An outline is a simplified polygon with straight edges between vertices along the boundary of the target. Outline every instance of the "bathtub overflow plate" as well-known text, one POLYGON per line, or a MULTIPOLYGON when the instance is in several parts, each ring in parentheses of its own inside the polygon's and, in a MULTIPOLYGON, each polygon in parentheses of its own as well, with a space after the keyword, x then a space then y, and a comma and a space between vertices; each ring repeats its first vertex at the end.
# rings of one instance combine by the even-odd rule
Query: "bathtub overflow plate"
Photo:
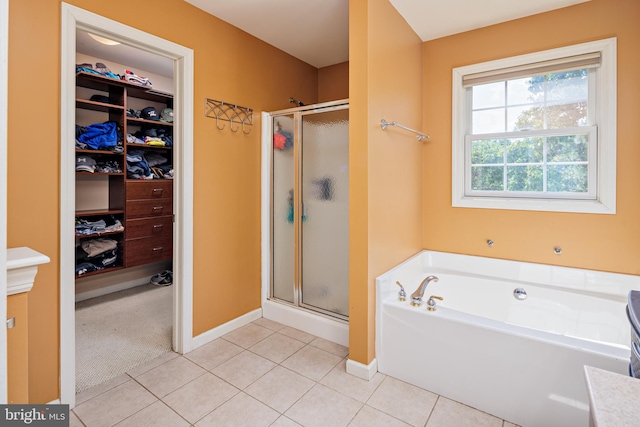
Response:
POLYGON ((519 300, 524 300, 527 298, 527 294, 525 290, 522 288, 515 288, 513 292, 514 297, 519 300))

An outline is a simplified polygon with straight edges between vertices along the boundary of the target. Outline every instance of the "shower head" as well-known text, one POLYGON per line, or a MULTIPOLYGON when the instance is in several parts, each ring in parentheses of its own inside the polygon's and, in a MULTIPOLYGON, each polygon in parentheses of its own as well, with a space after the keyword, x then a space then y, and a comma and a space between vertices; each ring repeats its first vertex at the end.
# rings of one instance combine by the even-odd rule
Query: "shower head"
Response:
POLYGON ((300 107, 305 105, 304 103, 297 99, 292 97, 290 97, 289 102, 293 104, 295 104, 300 107))

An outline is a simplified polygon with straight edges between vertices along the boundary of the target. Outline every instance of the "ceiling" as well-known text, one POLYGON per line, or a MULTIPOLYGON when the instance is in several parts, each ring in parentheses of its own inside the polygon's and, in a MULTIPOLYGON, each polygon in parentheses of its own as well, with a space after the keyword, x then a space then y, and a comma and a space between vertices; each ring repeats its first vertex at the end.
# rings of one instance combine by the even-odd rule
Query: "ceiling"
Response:
MULTIPOLYGON (((106 61, 112 61, 121 64, 127 64, 135 73, 140 74, 140 70, 153 71, 153 73, 168 77, 173 77, 173 61, 168 58, 150 53, 145 52, 133 47, 122 44, 116 45, 106 45, 99 42, 90 37, 87 32, 80 30, 76 30, 76 50, 81 53, 98 58, 102 58, 106 61)), ((125 73, 125 70, 111 69, 112 72, 121 75, 125 73)))
MULTIPOLYGON (((348 61, 348 0, 233 0, 229 1, 213 0, 183 0, 223 20, 313 66, 319 68, 348 61)), ((389 0, 416 33, 422 41, 426 41, 584 2, 588 0, 389 0)), ((78 31, 77 40, 78 51, 90 55, 104 58, 144 69, 153 69, 157 74, 172 76, 172 62, 153 54, 145 55, 138 50, 124 46, 105 46, 87 37, 85 33, 78 31)))
MULTIPOLYGON (((231 1, 209 0, 184 0, 197 7, 318 68, 348 61, 348 0, 235 0, 231 1)), ((424 41, 430 40, 584 2, 588 0, 406 0, 389 0, 420 38, 424 41)))

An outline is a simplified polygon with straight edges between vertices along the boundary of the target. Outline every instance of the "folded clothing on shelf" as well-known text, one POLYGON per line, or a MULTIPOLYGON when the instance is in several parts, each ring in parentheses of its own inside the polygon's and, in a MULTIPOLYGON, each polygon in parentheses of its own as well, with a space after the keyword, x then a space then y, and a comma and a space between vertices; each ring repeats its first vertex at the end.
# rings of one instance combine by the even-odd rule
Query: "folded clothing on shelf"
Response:
POLYGON ((143 86, 152 86, 152 83, 148 78, 136 75, 133 71, 126 69, 125 74, 121 77, 125 80, 129 82, 143 86))
POLYGON ((76 275, 81 275, 89 272, 96 271, 115 265, 118 257, 117 241, 106 238, 95 238, 82 241, 76 248, 76 266, 75 271, 76 275))
POLYGON ((113 121, 109 121, 102 123, 95 123, 84 127, 80 126, 76 126, 76 140, 81 143, 86 145, 86 148, 91 149, 108 149, 117 146, 119 141, 122 141, 121 132, 118 128, 117 123, 113 121))

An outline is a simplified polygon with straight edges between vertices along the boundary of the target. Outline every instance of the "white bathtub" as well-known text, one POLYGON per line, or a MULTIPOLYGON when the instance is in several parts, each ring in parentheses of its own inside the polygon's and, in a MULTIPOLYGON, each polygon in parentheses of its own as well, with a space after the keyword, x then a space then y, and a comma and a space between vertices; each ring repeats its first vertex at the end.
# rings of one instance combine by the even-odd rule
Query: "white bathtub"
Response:
POLYGON ((634 276, 428 251, 423 251, 376 279, 376 355, 379 371, 522 426, 588 426, 588 400, 582 367, 588 365, 628 375, 630 328, 625 312, 628 290, 640 290, 640 277, 634 276), (410 295, 427 275, 436 275, 440 281, 430 283, 425 292, 424 301, 431 295, 443 296, 435 312, 426 311, 426 304, 416 308, 409 304, 410 295), (397 280, 405 286, 407 301, 399 303, 397 280), (515 288, 525 288, 528 298, 520 301, 512 295, 515 288))

